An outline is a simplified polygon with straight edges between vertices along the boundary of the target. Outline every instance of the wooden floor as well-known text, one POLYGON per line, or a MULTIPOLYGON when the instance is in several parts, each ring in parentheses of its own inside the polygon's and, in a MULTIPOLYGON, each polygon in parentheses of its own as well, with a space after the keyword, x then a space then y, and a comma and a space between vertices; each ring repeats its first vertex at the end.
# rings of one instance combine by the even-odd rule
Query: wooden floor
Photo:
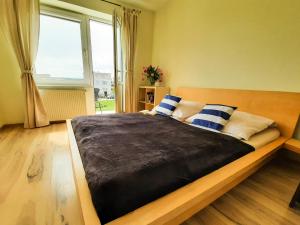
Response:
POLYGON ((48 127, 37 129, 24 129, 20 127, 10 128, 5 128, 0 133, 0 222, 1 225, 47 225, 58 224, 68 225, 83 225, 72 173, 71 161, 65 124, 56 124, 48 127))
MULTIPOLYGON (((56 124, 44 128, 29 130, 24 130, 21 126, 3 128, 0 133, 0 225, 49 225, 53 224, 74 225, 83 225, 73 178, 65 124, 56 124)), ((288 208, 288 204, 300 180, 300 163, 278 157, 244 182, 184 223, 184 225, 191 225, 206 224, 210 225, 233 224, 248 224, 273 225, 300 224, 300 212, 288 208)))

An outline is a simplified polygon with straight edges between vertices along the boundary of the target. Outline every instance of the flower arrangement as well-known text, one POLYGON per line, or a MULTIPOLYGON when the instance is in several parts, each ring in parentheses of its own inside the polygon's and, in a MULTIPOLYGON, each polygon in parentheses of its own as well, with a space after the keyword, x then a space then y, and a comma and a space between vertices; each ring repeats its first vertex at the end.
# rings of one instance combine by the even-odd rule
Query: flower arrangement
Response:
POLYGON ((151 85, 154 85, 156 81, 162 82, 162 78, 163 74, 162 70, 157 66, 158 67, 155 67, 151 65, 147 67, 143 67, 142 79, 143 81, 145 77, 146 77, 148 81, 149 81, 151 85))

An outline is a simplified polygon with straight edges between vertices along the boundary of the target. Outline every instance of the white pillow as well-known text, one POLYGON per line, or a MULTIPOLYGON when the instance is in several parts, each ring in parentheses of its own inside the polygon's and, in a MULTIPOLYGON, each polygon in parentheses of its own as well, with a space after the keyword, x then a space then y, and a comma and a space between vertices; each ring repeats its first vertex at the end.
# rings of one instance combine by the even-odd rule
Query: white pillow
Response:
POLYGON ((157 114, 156 110, 157 106, 156 106, 151 110, 142 110, 138 112, 148 115, 152 115, 153 116, 157 114))
POLYGON ((191 124, 194 119, 196 118, 198 113, 195 114, 189 117, 185 120, 186 123, 191 124))
POLYGON ((156 115, 157 114, 156 110, 158 106, 158 105, 154 107, 148 114, 152 115, 156 115))
POLYGON ((182 100, 181 100, 177 106, 175 110, 172 114, 172 117, 177 120, 182 121, 183 121, 187 118, 199 112, 204 106, 205 105, 197 102, 182 100))
POLYGON ((153 110, 142 110, 138 112, 145 114, 146 115, 155 115, 156 114, 155 110, 153 113, 153 110))
POLYGON ((227 133, 241 139, 248 140, 252 136, 257 133, 258 133, 275 124, 273 120, 260 116, 249 113, 239 111, 235 111, 230 118, 228 122, 224 127, 222 131, 223 133, 227 133))

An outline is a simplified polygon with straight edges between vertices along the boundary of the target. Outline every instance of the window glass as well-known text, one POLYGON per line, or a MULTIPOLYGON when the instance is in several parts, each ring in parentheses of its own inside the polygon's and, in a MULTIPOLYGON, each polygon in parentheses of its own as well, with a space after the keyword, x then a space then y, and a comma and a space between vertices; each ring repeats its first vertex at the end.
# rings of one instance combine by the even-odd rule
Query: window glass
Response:
POLYGON ((46 15, 41 15, 40 20, 40 30, 39 45, 36 63, 36 75, 37 79, 52 79, 50 78, 59 79, 84 79, 84 72, 82 48, 81 35, 81 26, 80 22, 55 17, 46 15))
POLYGON ((114 54, 113 45, 113 28, 111 24, 107 24, 100 22, 90 20, 91 43, 92 47, 93 71, 95 73, 108 73, 112 75, 110 76, 113 76, 114 68, 114 57, 113 52, 114 54))

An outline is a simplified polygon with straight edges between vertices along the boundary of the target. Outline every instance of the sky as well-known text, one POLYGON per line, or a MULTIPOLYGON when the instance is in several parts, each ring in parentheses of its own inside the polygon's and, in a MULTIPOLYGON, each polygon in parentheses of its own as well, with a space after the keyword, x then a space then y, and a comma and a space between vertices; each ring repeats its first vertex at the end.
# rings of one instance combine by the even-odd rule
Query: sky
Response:
MULTIPOLYGON (((40 30, 39 47, 36 62, 36 74, 49 74, 51 77, 81 79, 83 78, 83 69, 82 50, 80 26, 80 22, 71 21, 53 17, 41 15, 40 30)), ((113 73, 113 29, 111 25, 106 24, 94 21, 90 21, 90 26, 91 36, 93 71, 96 72, 113 73)))
POLYGON ((95 21, 91 21, 90 23, 91 39, 92 50, 93 66, 93 70, 96 72, 109 72, 113 73, 114 68, 114 64, 113 62, 114 58, 113 43, 113 29, 112 25, 101 23, 95 21))

